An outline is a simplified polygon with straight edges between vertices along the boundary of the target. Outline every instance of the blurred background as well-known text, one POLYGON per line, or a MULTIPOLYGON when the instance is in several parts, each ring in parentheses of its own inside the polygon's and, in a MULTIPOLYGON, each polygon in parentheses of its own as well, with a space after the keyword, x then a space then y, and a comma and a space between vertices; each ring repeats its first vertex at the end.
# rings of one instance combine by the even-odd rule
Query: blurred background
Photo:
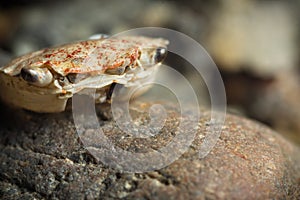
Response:
MULTIPOLYGON (((31 0, 12 0, 0 2, 0 65, 6 64, 13 57, 43 48, 73 41, 86 39, 90 36, 99 33, 114 34, 134 28, 149 26, 163 27, 172 29, 182 32, 202 44, 216 63, 222 75, 226 89, 228 104, 228 112, 252 118, 266 124, 294 142, 300 144, 300 55, 299 48, 300 34, 300 0, 277 1, 273 0, 213 0, 209 1, 199 0, 182 1, 128 0, 124 1, 108 0, 31 0)), ((191 82, 194 88, 201 96, 205 90, 205 85, 198 81, 188 64, 170 54, 166 62, 184 74, 191 82)))

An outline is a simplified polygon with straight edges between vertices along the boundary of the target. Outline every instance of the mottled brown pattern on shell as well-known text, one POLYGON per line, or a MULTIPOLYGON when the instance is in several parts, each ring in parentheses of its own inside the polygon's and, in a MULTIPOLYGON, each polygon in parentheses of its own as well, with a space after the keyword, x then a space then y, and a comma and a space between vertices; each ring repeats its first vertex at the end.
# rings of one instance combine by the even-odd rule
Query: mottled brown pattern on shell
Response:
POLYGON ((167 45, 167 41, 162 39, 156 39, 152 38, 128 36, 129 37, 124 37, 94 40, 83 41, 70 44, 66 44, 61 46, 50 48, 27 54, 18 58, 17 58, 2 68, 1 70, 10 75, 18 75, 23 67, 45 67, 43 66, 51 67, 56 72, 64 76, 70 73, 88 73, 93 72, 98 74, 103 73, 106 69, 110 69, 135 64, 140 52, 145 48, 153 48, 167 45))

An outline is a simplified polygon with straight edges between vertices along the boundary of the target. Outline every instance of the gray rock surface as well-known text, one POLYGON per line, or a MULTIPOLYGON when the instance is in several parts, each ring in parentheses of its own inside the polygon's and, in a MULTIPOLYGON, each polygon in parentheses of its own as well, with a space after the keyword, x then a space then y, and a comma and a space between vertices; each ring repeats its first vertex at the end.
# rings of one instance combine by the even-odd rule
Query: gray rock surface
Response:
MULTIPOLYGON (((112 169, 98 161, 83 147, 76 133, 73 122, 72 113, 69 111, 57 114, 38 114, 25 111, 11 110, 2 106, 0 137, 0 194, 2 199, 140 199, 288 199, 300 198, 299 179, 300 166, 299 149, 288 142, 279 135, 261 124, 236 116, 228 115, 217 144, 207 157, 199 159, 199 149, 204 138, 203 134, 210 116, 208 111, 203 110, 196 136, 191 146, 178 160, 166 167, 156 171, 141 173, 125 173, 112 169)), ((100 124, 106 136, 117 146, 131 152, 141 152, 149 149, 158 149, 165 145, 174 135, 180 116, 172 104, 165 104, 168 116, 164 127, 159 135, 146 139, 135 138, 118 129, 109 111, 110 106, 106 105, 97 106, 100 124)), ((147 121, 149 104, 140 102, 136 102, 130 112, 135 122, 147 121)))

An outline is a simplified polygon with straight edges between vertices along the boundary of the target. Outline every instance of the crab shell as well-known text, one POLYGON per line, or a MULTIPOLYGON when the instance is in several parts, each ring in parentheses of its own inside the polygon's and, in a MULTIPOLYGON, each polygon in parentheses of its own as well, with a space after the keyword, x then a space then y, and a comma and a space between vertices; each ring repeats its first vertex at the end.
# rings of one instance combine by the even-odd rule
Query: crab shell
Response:
MULTIPOLYGON (((149 77, 153 77, 159 63, 153 63, 153 51, 161 47, 166 48, 168 41, 161 38, 152 38, 137 36, 126 36, 106 39, 91 40, 74 43, 46 49, 24 55, 13 60, 5 66, 0 68, 0 96, 2 100, 14 106, 37 112, 60 112, 65 110, 67 100, 75 94, 84 89, 89 88, 97 89, 99 98, 105 95, 107 88, 113 83, 119 83, 128 86, 133 86, 144 80, 149 80, 149 77), (53 76, 50 83, 46 85, 38 85, 31 84, 24 80, 20 74, 22 69, 45 70, 53 76), (74 83, 69 82, 66 77, 71 74, 74 75, 83 75, 85 78, 74 83), (108 74, 105 72, 113 70, 124 69, 130 66, 130 70, 122 74, 108 74)), ((99 101, 104 102, 105 98, 99 101)))

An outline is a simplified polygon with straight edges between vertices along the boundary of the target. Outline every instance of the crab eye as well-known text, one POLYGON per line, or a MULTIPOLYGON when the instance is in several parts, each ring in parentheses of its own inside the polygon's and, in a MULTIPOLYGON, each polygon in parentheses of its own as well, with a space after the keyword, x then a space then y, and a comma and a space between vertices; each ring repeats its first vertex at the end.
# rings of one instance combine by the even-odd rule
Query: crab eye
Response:
POLYGON ((167 49, 163 47, 159 47, 156 49, 155 58, 154 56, 155 62, 155 63, 159 63, 162 62, 165 58, 167 54, 167 49))
POLYGON ((35 85, 41 87, 45 86, 51 83, 53 79, 53 77, 50 71, 46 68, 38 68, 34 69, 26 68, 22 68, 21 72, 21 76, 24 80, 33 85, 35 85))

